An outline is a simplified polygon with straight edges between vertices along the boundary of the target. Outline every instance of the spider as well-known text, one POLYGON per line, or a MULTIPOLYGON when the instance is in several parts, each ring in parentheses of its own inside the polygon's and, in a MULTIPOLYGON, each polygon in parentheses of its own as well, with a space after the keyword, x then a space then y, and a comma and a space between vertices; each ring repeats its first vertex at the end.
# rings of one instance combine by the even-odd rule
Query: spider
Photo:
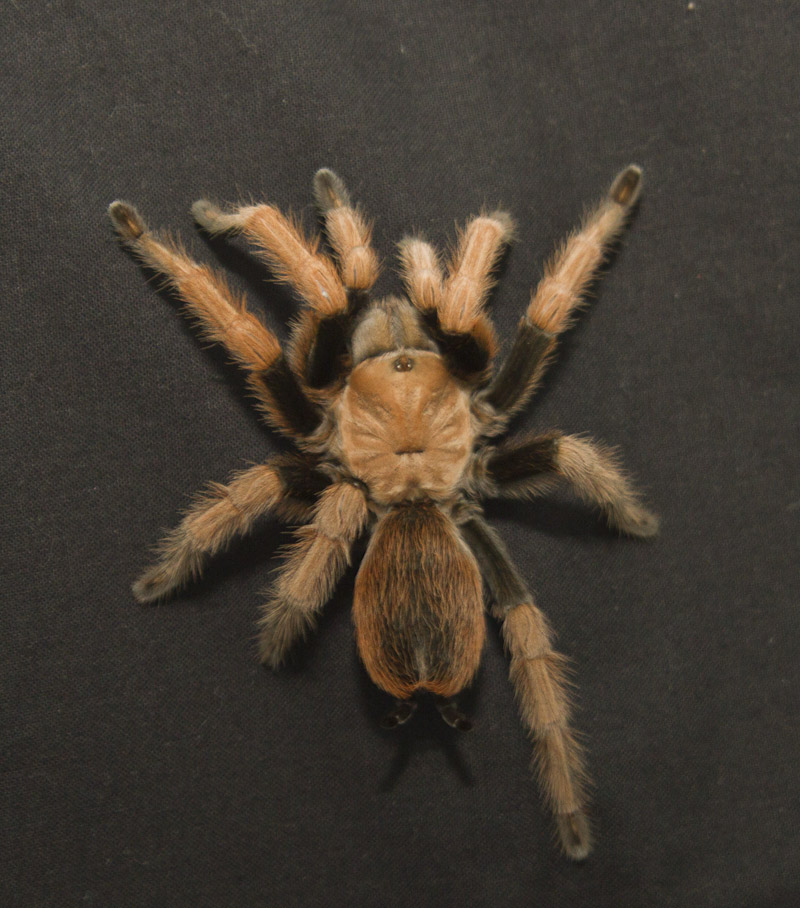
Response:
POLYGON ((294 643, 308 632, 349 563, 354 542, 364 532, 371 534, 355 583, 352 611, 359 654, 372 681, 396 701, 382 724, 393 728, 412 717, 417 692, 430 692, 446 722, 465 731, 472 725, 453 700, 476 675, 485 638, 484 587, 491 614, 499 619, 522 720, 535 742, 534 762, 565 853, 574 860, 584 860, 592 848, 582 751, 571 728, 565 658, 553 649, 553 633, 497 534, 483 518, 481 498, 539 496, 563 481, 623 534, 652 537, 659 527, 609 450, 585 438, 554 431, 494 443, 536 388, 555 347, 641 191, 641 170, 632 164, 617 176, 606 196, 552 257, 523 317, 505 361, 494 371, 495 333, 485 309, 494 269, 514 227, 508 214, 500 211, 473 217, 462 230, 444 274, 437 251, 420 236, 406 236, 398 246, 406 297, 371 298, 380 267, 370 242, 371 228, 336 174, 324 168, 314 176, 314 196, 335 260, 328 257, 274 206, 265 204, 223 210, 205 199, 193 204, 193 217, 210 235, 244 233, 277 277, 290 285, 304 303, 285 354, 276 337, 211 268, 195 263, 179 245, 150 231, 133 205, 115 200, 108 211, 119 236, 144 264, 163 277, 210 340, 220 342, 245 371, 257 404, 270 424, 296 443, 297 452, 279 455, 236 474, 227 485, 213 484, 160 544, 157 561, 132 586, 139 602, 158 601, 200 574, 205 561, 268 512, 301 526, 260 616, 259 647, 262 663, 278 668, 294 643))

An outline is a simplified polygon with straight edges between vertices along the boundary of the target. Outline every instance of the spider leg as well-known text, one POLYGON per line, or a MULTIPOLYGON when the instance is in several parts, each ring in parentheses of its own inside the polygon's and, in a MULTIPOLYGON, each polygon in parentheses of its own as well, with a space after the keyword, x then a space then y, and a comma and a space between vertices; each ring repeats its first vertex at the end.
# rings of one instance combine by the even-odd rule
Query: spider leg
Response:
POLYGON ((344 183, 333 171, 323 168, 314 175, 314 195, 317 206, 324 220, 327 237, 336 254, 341 278, 347 290, 351 292, 367 293, 376 281, 380 271, 377 257, 371 246, 371 228, 358 208, 353 206, 344 183))
POLYGON ((606 197, 585 219, 580 229, 570 235, 546 265, 545 272, 520 323, 510 352, 485 393, 485 398, 499 413, 511 415, 524 405, 537 386, 555 349, 557 337, 570 326, 573 314, 584 302, 584 294, 604 259, 609 246, 621 231, 641 192, 642 176, 641 169, 632 164, 616 177, 606 197))
POLYGON ((294 437, 311 434, 319 425, 320 416, 314 404, 306 397, 285 358, 277 339, 246 307, 244 298, 235 296, 221 276, 208 267, 194 262, 179 246, 150 232, 136 209, 127 203, 115 200, 109 208, 110 217, 121 239, 148 266, 163 276, 185 303, 190 314, 195 317, 209 339, 221 343, 248 374, 248 383, 267 419, 287 435, 294 437))
POLYGON ((227 233, 243 233, 269 265, 277 278, 286 282, 321 316, 333 316, 346 311, 348 302, 346 290, 331 260, 316 251, 317 243, 308 240, 297 225, 272 205, 241 206, 225 213, 208 200, 200 199, 193 204, 192 213, 199 225, 212 235, 227 233))
POLYGON ((509 242, 513 229, 511 218, 506 212, 498 212, 473 218, 462 233, 448 269, 447 277, 443 278, 437 254, 432 246, 419 237, 406 237, 398 244, 403 277, 409 296, 422 315, 427 328, 436 341, 452 373, 463 380, 477 381, 485 374, 496 347, 494 330, 483 307, 493 283, 492 272, 505 245, 509 242))
POLYGON ((517 437, 496 448, 488 448, 483 461, 483 476, 478 483, 483 494, 500 497, 532 497, 550 490, 563 479, 578 496, 589 504, 600 508, 611 526, 626 534, 643 538, 655 536, 659 528, 659 519, 642 504, 640 495, 621 468, 613 451, 585 438, 553 432, 544 435, 517 437))
POLYGON ((377 279, 380 270, 377 257, 371 246, 371 228, 360 211, 353 206, 343 181, 329 169, 321 169, 314 176, 313 188, 317 207, 324 221, 326 234, 336 256, 339 274, 347 293, 347 307, 342 311, 322 315, 312 311, 303 311, 296 330, 294 348, 295 362, 311 388, 324 389, 338 382, 353 367, 350 343, 358 316, 369 304, 369 292, 377 279))
POLYGON ((210 233, 243 233, 254 243, 277 277, 289 283, 310 308, 301 313, 292 348, 292 364, 312 389, 323 389, 337 381, 348 369, 348 342, 356 317, 368 303, 368 293, 379 273, 377 258, 370 245, 370 229, 363 217, 351 204, 344 183, 329 170, 321 170, 315 175, 314 190, 318 206, 325 220, 326 230, 338 260, 338 270, 329 258, 317 252, 316 242, 309 242, 296 224, 271 205, 245 206, 226 213, 207 200, 198 200, 191 209, 199 224, 210 233))
POLYGON ((351 546, 366 525, 369 514, 365 494, 356 486, 346 481, 330 484, 322 493, 316 506, 311 524, 300 529, 297 539, 275 583, 270 600, 265 604, 260 622, 259 649, 261 662, 276 669, 284 660, 291 645, 314 625, 316 615, 330 597, 336 584, 349 563, 351 546))
POLYGON ((306 517, 312 510, 313 501, 328 483, 328 479, 307 458, 297 455, 284 455, 236 474, 228 485, 214 484, 187 512, 182 522, 162 540, 158 547, 160 558, 132 585, 136 600, 145 603, 161 599, 201 574, 205 561, 226 547, 235 536, 247 533, 257 518, 272 510, 291 520, 306 517))
POLYGON ((542 788, 555 815, 561 843, 568 856, 574 860, 584 860, 592 850, 591 832, 585 811, 587 799, 585 790, 587 781, 581 749, 569 724, 570 706, 567 690, 567 659, 552 649, 553 633, 543 613, 535 606, 532 596, 513 564, 501 540, 481 518, 476 517, 461 526, 464 537, 476 556, 493 602, 492 612, 502 623, 502 635, 511 660, 510 673, 525 727, 535 740, 534 761, 542 788))

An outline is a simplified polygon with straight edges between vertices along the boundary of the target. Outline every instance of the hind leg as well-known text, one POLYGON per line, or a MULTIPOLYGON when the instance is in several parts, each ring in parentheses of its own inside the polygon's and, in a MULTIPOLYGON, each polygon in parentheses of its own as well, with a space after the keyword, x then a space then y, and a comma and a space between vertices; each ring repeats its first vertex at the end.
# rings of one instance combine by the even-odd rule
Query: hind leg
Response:
POLYGON ((482 519, 474 518, 461 526, 464 536, 477 558, 494 604, 492 613, 503 622, 502 634, 511 659, 510 674, 524 724, 535 741, 534 762, 542 789, 554 813, 562 846, 569 857, 577 861, 585 859, 592 849, 591 832, 586 814, 586 777, 581 748, 570 726, 570 705, 567 693, 567 659, 552 649, 553 634, 545 617, 536 606, 522 579, 513 565, 502 541, 482 519))

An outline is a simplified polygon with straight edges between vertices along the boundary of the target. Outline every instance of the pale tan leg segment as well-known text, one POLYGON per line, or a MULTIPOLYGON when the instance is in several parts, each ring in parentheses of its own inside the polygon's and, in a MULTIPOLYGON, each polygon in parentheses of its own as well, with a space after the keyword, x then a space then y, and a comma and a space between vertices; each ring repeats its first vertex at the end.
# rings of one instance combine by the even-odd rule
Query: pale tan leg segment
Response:
POLYGON ((349 562, 351 546, 365 526, 368 518, 367 502, 363 492, 349 482, 332 483, 321 495, 312 523, 299 531, 298 539, 278 577, 270 599, 264 606, 260 622, 259 649, 261 662, 275 669, 283 662, 292 644, 313 628, 316 615, 330 597, 349 562))
POLYGON ((135 207, 125 202, 115 201, 109 208, 109 214, 120 236, 144 263, 162 275, 186 303, 189 311, 198 321, 208 339, 222 343, 233 357, 249 371, 267 370, 282 353, 276 336, 247 310, 243 298, 235 296, 222 277, 208 267, 195 262, 179 247, 171 241, 160 239, 149 231, 135 207))
POLYGON ((573 313, 583 302, 583 295, 605 257, 609 244, 617 237, 640 193, 642 182, 641 170, 632 164, 616 178, 606 198, 584 221, 580 229, 569 236, 545 267, 545 274, 532 297, 527 313, 531 322, 550 334, 559 334, 569 327, 573 313))
POLYGON ((569 857, 578 861, 585 859, 591 851, 592 841, 589 823, 585 813, 586 797, 586 778, 581 749, 569 725, 570 707, 567 693, 566 658, 552 649, 552 632, 544 614, 529 601, 497 616, 503 618, 502 634, 511 659, 510 677, 514 686, 523 721, 535 741, 534 761, 543 790, 554 812, 562 846, 569 857))
POLYGON ((443 290, 443 300, 440 310, 441 325, 448 330, 463 332, 470 331, 482 315, 483 308, 493 283, 492 272, 505 245, 510 242, 513 232, 513 222, 507 213, 499 211, 488 215, 475 217, 467 225, 460 237, 458 245, 449 267, 443 290))
POLYGON ((420 237, 405 237, 398 245, 401 268, 401 275, 410 299, 416 308, 422 311, 441 309, 443 298, 443 277, 438 255, 434 247, 420 237))
POLYGON ((377 257, 371 246, 371 228, 360 211, 351 204, 350 197, 342 180, 329 169, 321 169, 314 176, 314 194, 317 205, 324 218, 327 237, 337 256, 341 279, 348 290, 359 292, 368 292, 376 281, 380 271, 377 257))
POLYGON ((133 592, 138 601, 145 603, 161 599, 201 574, 205 560, 226 547, 234 536, 248 532, 256 519, 276 507, 286 495, 286 490, 278 472, 268 464, 262 464, 239 473, 227 486, 214 484, 204 496, 189 509, 181 523, 159 543, 159 560, 133 584, 133 592))
POLYGON ((321 316, 332 315, 345 311, 347 304, 346 290, 331 260, 317 252, 317 242, 310 242, 303 234, 299 227, 272 205, 244 206, 225 213, 211 202, 200 199, 192 207, 192 213, 198 223, 211 234, 231 232, 242 233, 255 245, 278 279, 285 281, 321 316))
POLYGON ((609 524, 624 533, 641 538, 655 537, 659 530, 659 518, 642 504, 640 495, 628 477, 622 470, 613 452, 589 440, 575 436, 564 436, 558 441, 557 472, 564 477, 578 496, 590 504, 599 507, 607 517, 609 524))
POLYGON ((533 294, 525 316, 521 319, 511 351, 486 392, 486 398, 499 412, 510 415, 521 408, 538 385, 552 357, 559 335, 570 326, 574 312, 583 305, 585 292, 603 261, 609 246, 621 231, 641 192, 643 172, 635 165, 630 165, 616 177, 606 197, 585 219, 581 227, 567 238, 546 265, 544 276, 533 294))

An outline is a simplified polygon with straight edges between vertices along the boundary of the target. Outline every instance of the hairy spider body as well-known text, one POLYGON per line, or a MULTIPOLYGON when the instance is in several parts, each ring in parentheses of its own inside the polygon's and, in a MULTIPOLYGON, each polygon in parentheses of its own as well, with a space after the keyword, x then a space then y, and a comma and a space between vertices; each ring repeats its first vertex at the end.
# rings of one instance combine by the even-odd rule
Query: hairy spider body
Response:
POLYGON ((359 653, 373 682, 398 699, 406 699, 419 690, 428 690, 449 700, 470 683, 477 670, 486 633, 480 573, 476 561, 464 543, 451 516, 431 499, 424 498, 395 506, 377 523, 356 580, 353 611, 359 653))
POLYGON ((326 256, 272 205, 247 206, 225 212, 203 199, 192 207, 197 222, 210 233, 241 232, 258 248, 276 276, 289 283, 305 303, 285 356, 277 339, 211 269, 194 263, 179 246, 150 232, 133 206, 115 201, 108 210, 121 239, 174 289, 208 337, 221 343, 247 372, 249 384, 268 422, 297 443, 298 453, 279 456, 237 474, 228 485, 214 485, 160 544, 158 560, 132 586, 141 602, 158 601, 201 573, 205 561, 269 511, 301 527, 261 614, 259 645, 262 662, 277 668, 294 642, 310 629, 350 560, 353 542, 367 530, 371 535, 355 584, 353 612, 358 650, 372 681, 398 701, 384 724, 399 725, 412 715, 416 691, 433 692, 445 722, 464 730, 472 726, 451 701, 476 675, 485 638, 484 591, 502 628, 523 720, 536 743, 536 765, 568 856, 586 858, 591 848, 581 750, 570 727, 564 658, 552 649, 552 632, 497 535, 483 519, 480 498, 538 496, 564 481, 622 532, 641 537, 653 536, 658 528, 611 452, 588 440, 554 431, 492 443, 535 390, 555 345, 638 196, 642 173, 632 165, 618 176, 606 197, 555 254, 531 300, 503 365, 494 373, 495 333, 484 308, 494 267, 513 230, 510 216, 498 211, 469 221, 444 275, 435 249, 418 236, 400 242, 401 271, 409 299, 369 297, 379 272, 368 225, 337 176, 325 169, 315 175, 315 195, 337 263, 326 256))
POLYGON ((349 471, 369 488, 370 496, 378 505, 387 506, 406 499, 429 498, 439 501, 446 500, 455 494, 468 465, 476 433, 470 408, 469 394, 450 376, 440 355, 426 351, 399 350, 363 361, 353 371, 334 409, 337 434, 335 445, 336 453, 349 471))

